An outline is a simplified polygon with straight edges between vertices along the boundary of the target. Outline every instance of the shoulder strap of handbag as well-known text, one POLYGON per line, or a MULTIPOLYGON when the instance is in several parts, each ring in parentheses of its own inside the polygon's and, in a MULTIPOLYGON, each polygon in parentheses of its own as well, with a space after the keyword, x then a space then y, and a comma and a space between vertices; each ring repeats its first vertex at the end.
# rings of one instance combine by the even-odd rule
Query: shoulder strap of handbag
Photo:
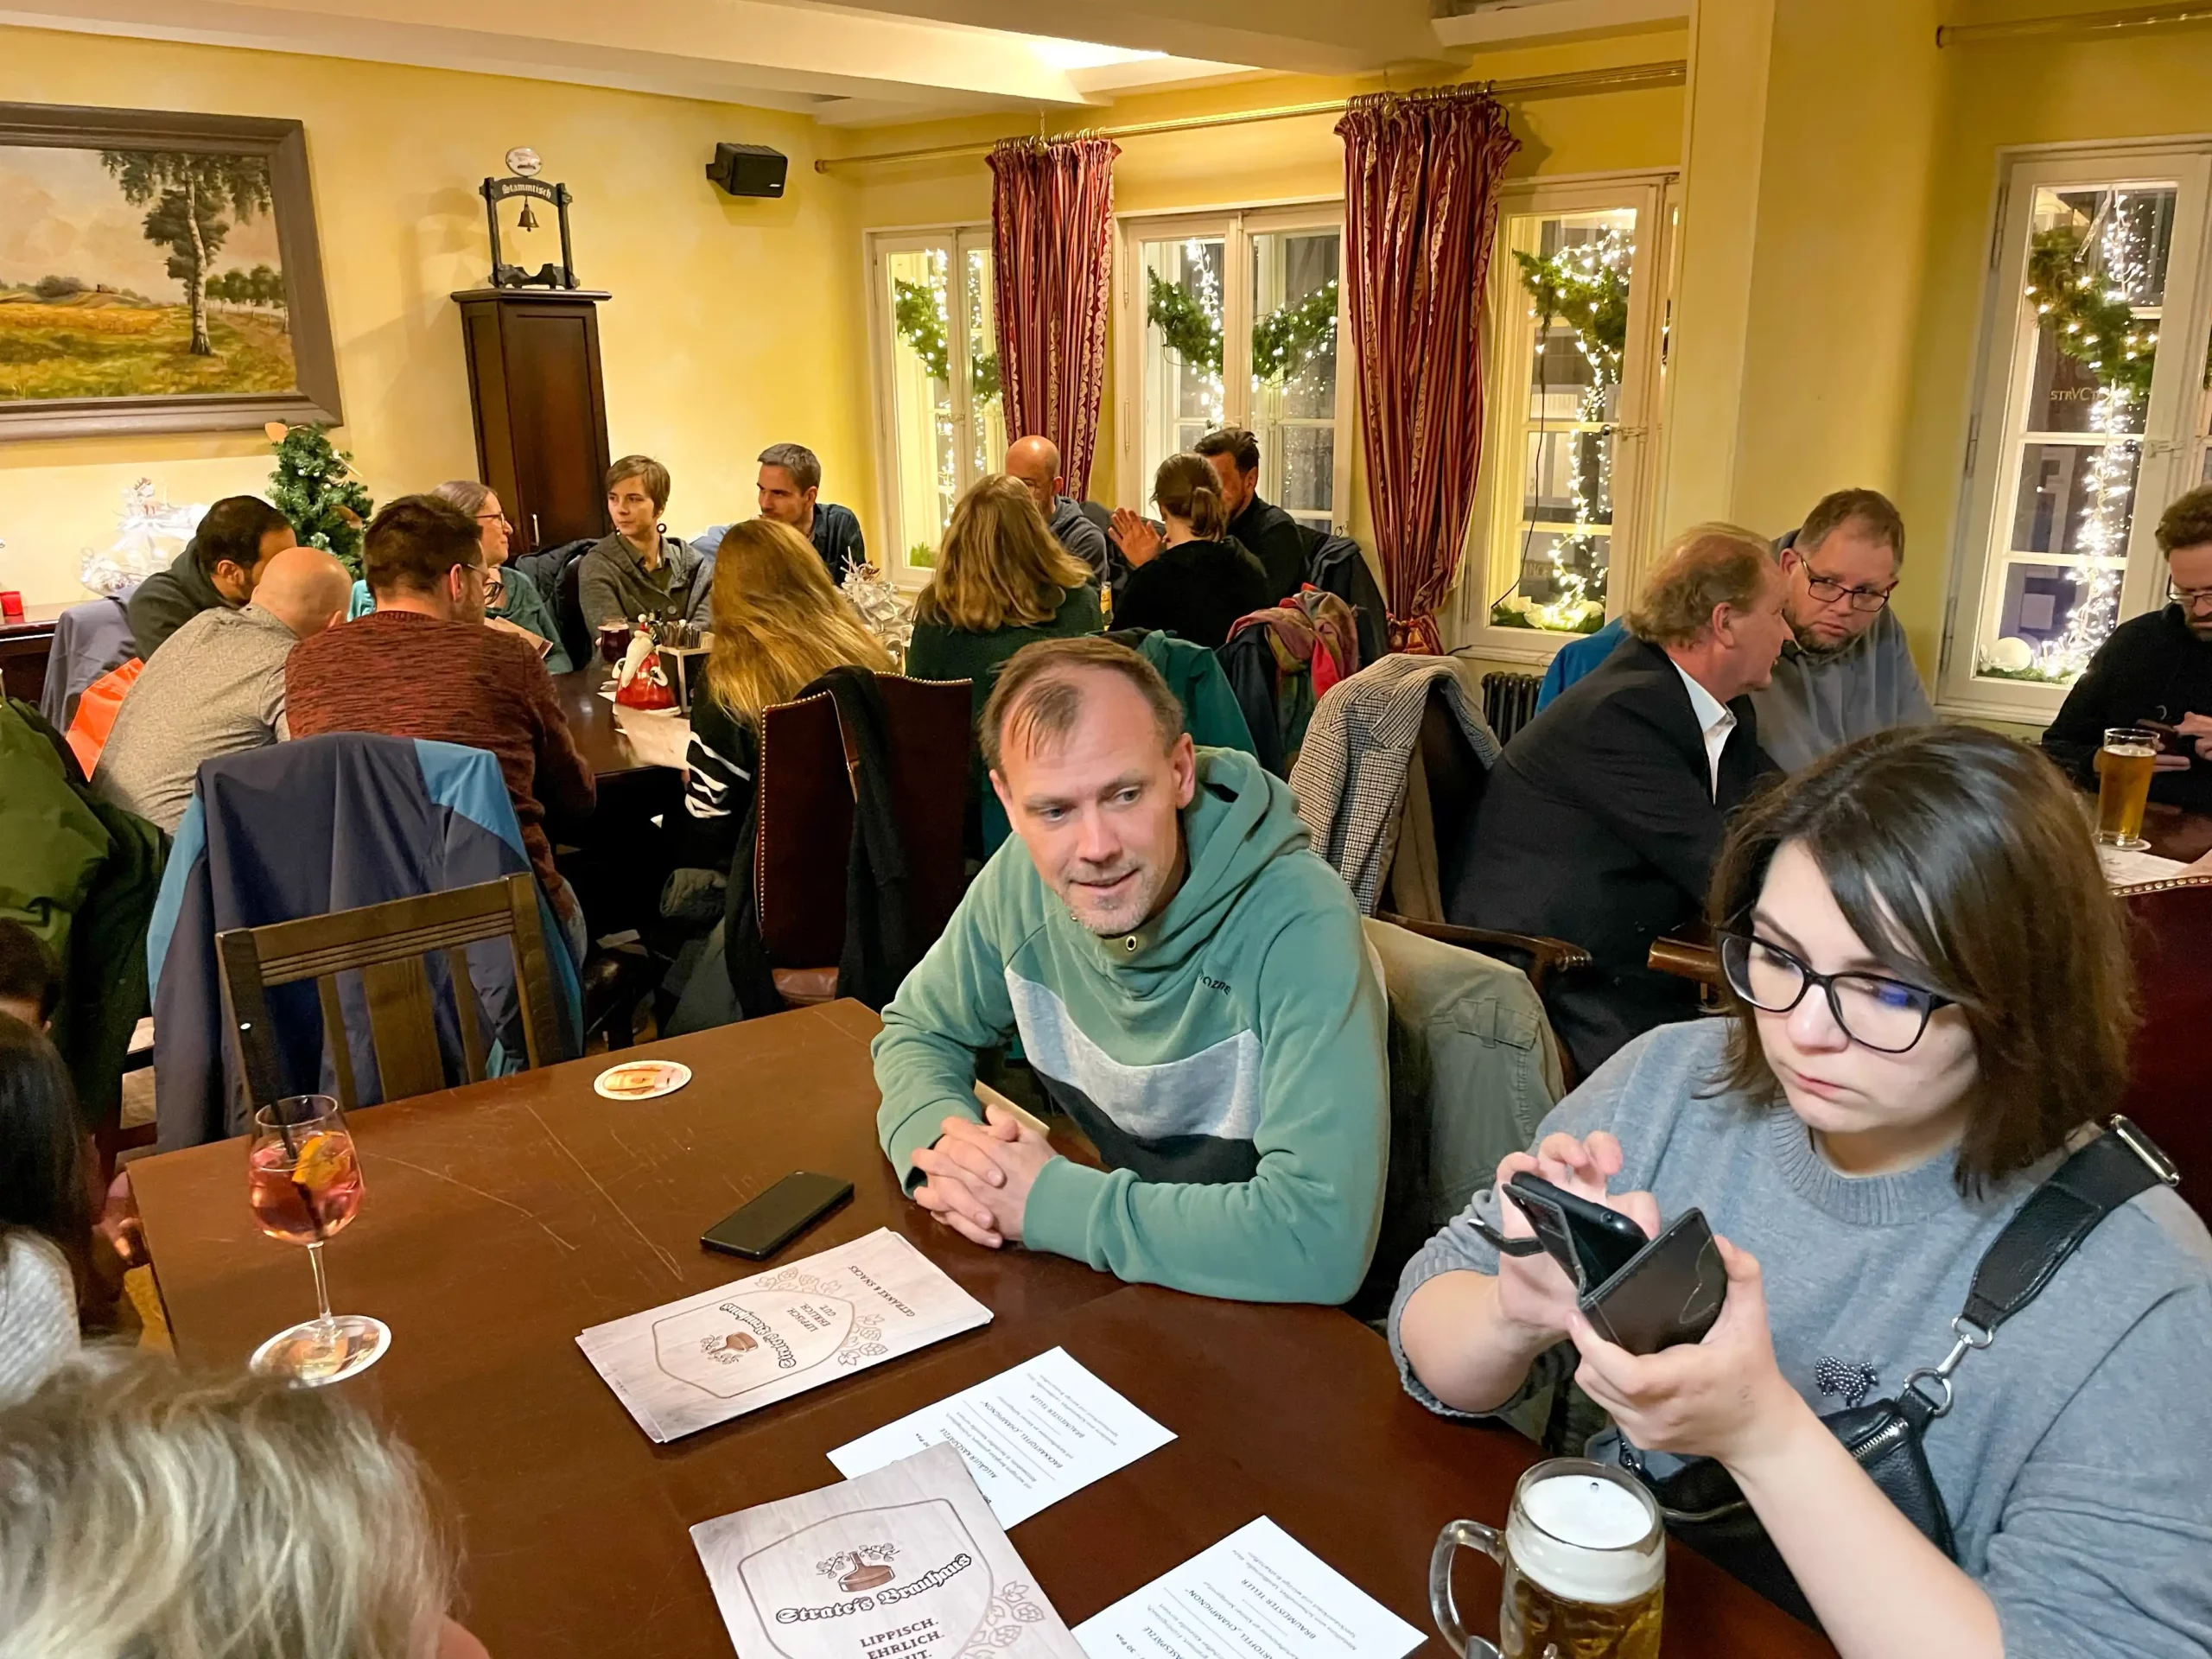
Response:
POLYGON ((2116 1115, 2108 1121, 2107 1130, 2074 1152, 2032 1192, 1993 1241, 1977 1266, 1964 1308, 1952 1324, 1955 1344, 1941 1365, 1913 1371, 1898 1396, 1898 1406, 1917 1427, 1948 1411, 1952 1400, 1951 1375, 1967 1353, 1990 1345, 1998 1329, 2036 1297, 2088 1235, 2110 1214, 2152 1185, 2177 1184, 2178 1172, 2153 1141, 2128 1118, 2116 1115))

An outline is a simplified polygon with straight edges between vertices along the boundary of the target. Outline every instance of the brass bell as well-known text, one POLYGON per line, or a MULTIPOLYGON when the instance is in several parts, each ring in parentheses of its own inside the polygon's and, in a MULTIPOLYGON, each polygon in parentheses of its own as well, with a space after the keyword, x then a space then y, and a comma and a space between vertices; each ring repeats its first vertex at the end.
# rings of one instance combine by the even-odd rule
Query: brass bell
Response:
POLYGON ((538 222, 530 203, 526 200, 521 211, 518 222, 518 228, 524 232, 533 232, 537 226, 538 222))

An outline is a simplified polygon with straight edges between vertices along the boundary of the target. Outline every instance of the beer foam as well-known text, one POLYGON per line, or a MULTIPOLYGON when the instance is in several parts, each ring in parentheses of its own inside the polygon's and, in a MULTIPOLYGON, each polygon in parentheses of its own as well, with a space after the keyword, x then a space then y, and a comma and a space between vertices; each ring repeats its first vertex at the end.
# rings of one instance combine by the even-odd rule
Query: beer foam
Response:
POLYGON ((1523 1489, 1508 1526, 1508 1548, 1516 1566, 1527 1576, 1560 1599, 1595 1605, 1617 1605, 1646 1593, 1662 1579, 1664 1562, 1664 1548, 1641 1553, 1633 1548, 1657 1529, 1651 1512, 1636 1494, 1611 1480, 1586 1474, 1560 1474, 1523 1489))
POLYGON ((2107 744, 2102 747, 2104 753, 2123 759, 2155 759, 2158 752, 2155 747, 2130 743, 2126 744, 2107 744))

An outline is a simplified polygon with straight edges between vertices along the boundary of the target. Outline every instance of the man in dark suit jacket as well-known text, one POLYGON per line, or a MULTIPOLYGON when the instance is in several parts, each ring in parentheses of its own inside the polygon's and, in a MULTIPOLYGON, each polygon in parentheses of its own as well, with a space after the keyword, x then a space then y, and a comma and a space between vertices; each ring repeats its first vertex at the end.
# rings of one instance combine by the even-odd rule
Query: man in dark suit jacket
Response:
POLYGON ((1694 986, 1647 967, 1651 941, 1698 918, 1728 817, 1773 764, 1759 747, 1750 692, 1765 685, 1789 630, 1783 607, 1788 588, 1763 537, 1728 525, 1700 525, 1677 539, 1628 623, 1630 632, 1603 664, 1567 690, 1513 739, 1492 770, 1461 849, 1446 911, 1453 923, 1565 938, 1592 951, 1593 967, 1562 980, 1548 999, 1559 1037, 1586 1075, 1637 1034, 1695 1013, 1694 986))
POLYGON ((1245 429, 1228 426, 1207 433, 1194 444, 1195 452, 1207 459, 1219 478, 1229 515, 1228 535, 1256 557, 1268 573, 1272 604, 1297 592, 1306 576, 1306 548, 1297 521, 1278 505, 1266 502, 1257 493, 1260 453, 1255 436, 1245 429))

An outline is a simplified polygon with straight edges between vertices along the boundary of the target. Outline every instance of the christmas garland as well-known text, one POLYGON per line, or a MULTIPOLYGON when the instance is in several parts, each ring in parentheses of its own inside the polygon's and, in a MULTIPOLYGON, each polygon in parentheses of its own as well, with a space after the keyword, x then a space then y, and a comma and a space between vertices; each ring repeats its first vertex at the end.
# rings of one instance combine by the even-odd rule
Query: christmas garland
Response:
POLYGON ((1596 370, 1601 385, 1611 385, 1620 380, 1628 321, 1629 272, 1618 264, 1601 264, 1594 270, 1586 270, 1572 257, 1580 250, 1570 245, 1546 259, 1516 249, 1515 255, 1522 285, 1538 312, 1537 335, 1541 339, 1555 320, 1566 320, 1596 370))
MULTIPOLYGON (((1252 372, 1256 380, 1278 384, 1295 378, 1335 341, 1339 295, 1338 281, 1332 278, 1301 298, 1284 303, 1255 321, 1252 333, 1252 372)), ((1147 321, 1160 331, 1164 346, 1185 365, 1217 377, 1222 372, 1224 349, 1222 327, 1186 289, 1148 270, 1147 321)))
MULTIPOLYGON (((918 355, 931 378, 944 384, 950 382, 950 353, 946 321, 938 292, 928 285, 903 279, 894 279, 893 326, 899 338, 918 355)), ((996 353, 972 353, 969 361, 972 398, 979 402, 987 402, 1001 394, 999 364, 996 353)))
POLYGON ((2103 386, 2130 404, 2147 398, 2155 363, 2156 327, 2139 321, 2125 297, 2109 289, 2092 253, 2096 244, 2080 245, 2071 231, 2063 226, 2037 233, 2031 245, 2025 296, 2035 301, 2059 352, 2091 369, 2103 386))

